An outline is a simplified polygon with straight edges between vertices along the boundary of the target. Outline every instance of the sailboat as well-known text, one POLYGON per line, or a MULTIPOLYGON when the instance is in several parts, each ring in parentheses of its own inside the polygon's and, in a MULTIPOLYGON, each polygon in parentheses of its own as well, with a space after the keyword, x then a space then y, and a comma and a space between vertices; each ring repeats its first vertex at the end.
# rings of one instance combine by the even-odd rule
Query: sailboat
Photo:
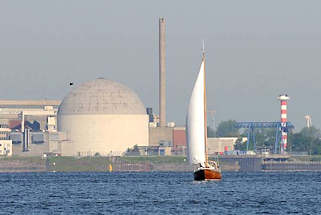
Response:
POLYGON ((207 142, 207 122, 206 99, 206 87, 205 64, 205 59, 204 44, 203 49, 202 61, 198 75, 196 80, 194 86, 190 100, 186 119, 187 141, 188 155, 188 159, 190 164, 195 166, 194 173, 194 180, 216 180, 222 178, 221 171, 218 162, 214 161, 209 161, 208 157, 207 142))

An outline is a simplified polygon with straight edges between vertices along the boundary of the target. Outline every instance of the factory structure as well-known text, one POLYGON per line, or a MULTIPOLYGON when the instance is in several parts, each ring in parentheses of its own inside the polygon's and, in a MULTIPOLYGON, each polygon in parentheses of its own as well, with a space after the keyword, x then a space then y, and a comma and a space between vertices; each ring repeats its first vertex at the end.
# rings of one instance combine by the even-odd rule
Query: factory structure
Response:
MULTIPOLYGON (((166 67, 165 18, 159 18, 159 115, 154 113, 151 107, 146 108, 136 93, 126 86, 115 81, 100 78, 80 84, 72 88, 62 101, 56 100, 0 100, 0 156, 47 156, 51 155, 72 156, 94 156, 153 155, 157 156, 186 155, 186 134, 185 127, 176 126, 174 122, 166 122, 166 67)), ((208 151, 210 156, 233 151, 237 138, 232 136, 225 138, 208 138, 208 151)), ((282 134, 280 150, 283 154, 287 146, 287 101, 289 97, 285 94, 278 97, 281 102, 281 126, 282 134)), ((241 123, 240 127, 248 128, 251 132, 256 124, 241 123)), ((278 123, 271 124, 278 127, 278 123)), ((250 134, 246 140, 249 142, 250 134)))
MULTIPOLYGON (((173 123, 168 123, 163 127, 159 127, 159 117, 153 113, 151 108, 146 109, 136 93, 120 83, 100 78, 82 84, 78 87, 72 89, 62 101, 54 100, 0 100, 0 156, 38 156, 51 155, 74 156, 105 156, 136 155, 186 155, 186 140, 185 127, 178 127, 173 123)), ((209 138, 209 152, 213 154, 234 149, 235 138, 218 138, 219 142, 213 138, 209 138)))
POLYGON ((51 135, 57 135, 57 119, 56 119, 58 108, 60 101, 54 100, 0 100, 0 155, 10 156, 14 155, 23 156, 37 156, 50 151, 49 142, 51 135))
MULTIPOLYGON (((159 115, 153 113, 153 108, 145 108, 137 94, 126 86, 117 82, 100 78, 86 82, 72 88, 62 101, 56 100, 0 100, 0 156, 42 156, 46 155, 79 156, 120 156, 125 154, 148 155, 186 155, 186 136, 184 127, 176 127, 174 122, 166 122, 166 65, 165 58, 166 54, 165 31, 165 19, 160 17, 159 22, 159 115)), ((230 140, 227 147, 222 143, 216 144, 220 150, 225 149, 233 150, 233 141, 230 140)), ((215 154, 217 150, 209 150, 215 154)), ((209 141, 210 148, 213 141, 209 141)))
POLYGON ((93 156, 97 155, 108 156, 119 156, 129 148, 135 145, 140 146, 148 146, 148 116, 144 106, 137 94, 127 87, 119 83, 112 81, 101 78, 81 84, 76 88, 72 89, 69 93, 62 101, 18 101, 6 100, 0 101, 0 155, 35 156, 41 156, 45 154, 53 154, 67 156, 93 156))
MULTIPOLYGON (((159 21, 159 115, 153 113, 152 108, 147 108, 147 113, 149 116, 149 142, 148 146, 136 147, 129 153, 135 155, 186 155, 186 134, 185 127, 177 127, 174 122, 167 122, 166 119, 166 43, 165 36, 166 28, 166 23, 164 18, 160 18, 159 21)), ((208 138, 208 147, 211 154, 223 153, 225 151, 230 151, 234 150, 234 145, 237 139, 238 138, 208 138)))
POLYGON ((64 133, 66 138, 70 142, 61 144, 61 151, 63 155, 70 156, 92 156, 96 155, 109 156, 118 156, 131 147, 135 145, 140 146, 144 146, 148 145, 148 115, 143 104, 135 92, 124 85, 110 80, 100 78, 82 84, 78 87, 72 90, 63 100, 58 111, 58 130, 64 133))

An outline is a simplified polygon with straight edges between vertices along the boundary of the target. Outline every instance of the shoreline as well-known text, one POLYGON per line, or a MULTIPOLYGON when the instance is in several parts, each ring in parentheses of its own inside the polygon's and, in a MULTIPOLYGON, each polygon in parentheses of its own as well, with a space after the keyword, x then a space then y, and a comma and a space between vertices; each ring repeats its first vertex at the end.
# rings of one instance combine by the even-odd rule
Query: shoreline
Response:
MULTIPOLYGON (((68 157, 59 156, 46 158, 38 157, 4 157, 0 158, 0 172, 3 173, 26 172, 109 172, 109 167, 111 164, 113 172, 125 172, 129 171, 136 172, 149 172, 153 171, 172 172, 189 172, 193 171, 193 167, 186 162, 186 158, 182 156, 168 156, 134 157, 68 157)), ((220 158, 220 165, 222 169, 222 172, 275 172, 299 172, 308 171, 321 172, 321 162, 317 161, 297 161, 297 160, 282 162, 265 162, 256 158, 247 158, 236 160, 232 160, 220 158)))

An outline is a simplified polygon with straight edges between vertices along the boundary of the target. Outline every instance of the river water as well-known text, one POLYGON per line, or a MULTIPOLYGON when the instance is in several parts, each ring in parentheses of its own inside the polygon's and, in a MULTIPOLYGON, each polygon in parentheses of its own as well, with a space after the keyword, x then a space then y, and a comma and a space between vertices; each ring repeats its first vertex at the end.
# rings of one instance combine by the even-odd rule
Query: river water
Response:
POLYGON ((163 172, 121 173, 113 173, 0 173, 0 214, 321 214, 321 172, 286 172, 250 173, 228 172, 223 173, 223 179, 218 182, 193 182, 192 173, 163 172))

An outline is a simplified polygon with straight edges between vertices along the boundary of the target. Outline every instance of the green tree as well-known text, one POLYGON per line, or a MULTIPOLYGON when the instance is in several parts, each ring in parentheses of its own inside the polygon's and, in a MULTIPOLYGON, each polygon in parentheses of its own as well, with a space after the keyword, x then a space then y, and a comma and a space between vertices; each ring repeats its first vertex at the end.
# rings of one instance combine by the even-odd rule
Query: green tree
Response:
POLYGON ((307 152, 310 154, 321 154, 321 139, 320 141, 321 134, 320 130, 315 128, 316 127, 309 127, 311 128, 304 127, 300 132, 289 135, 289 147, 291 151, 298 152, 307 152))
POLYGON ((216 134, 219 137, 236 137, 240 136, 239 129, 235 127, 236 121, 234 120, 229 120, 227 121, 222 121, 218 126, 216 134))
POLYGON ((321 154, 321 139, 319 138, 318 138, 314 140, 312 144, 311 150, 311 154, 315 155, 320 154, 321 154))
POLYGON ((275 134, 276 132, 274 128, 266 128, 262 129, 255 129, 255 134, 256 144, 257 148, 268 148, 271 150, 272 150, 275 142, 275 134))
POLYGON ((246 145, 247 143, 242 141, 242 137, 239 137, 236 142, 234 148, 235 146, 235 150, 246 151, 247 147, 246 149, 246 145))

